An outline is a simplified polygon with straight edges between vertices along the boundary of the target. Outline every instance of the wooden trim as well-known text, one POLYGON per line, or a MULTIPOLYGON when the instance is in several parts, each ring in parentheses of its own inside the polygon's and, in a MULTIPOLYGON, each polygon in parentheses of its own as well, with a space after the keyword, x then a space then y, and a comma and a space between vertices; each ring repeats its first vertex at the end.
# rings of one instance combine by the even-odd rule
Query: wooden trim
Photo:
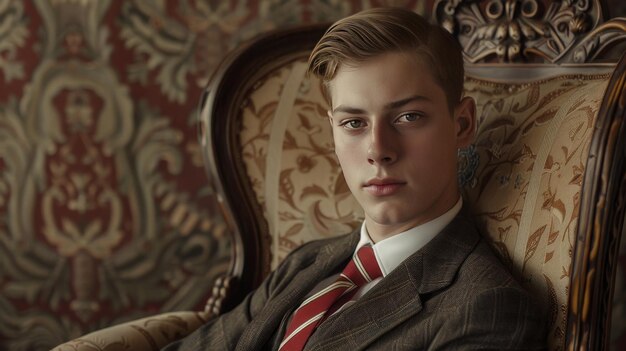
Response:
POLYGON ((580 202, 581 204, 576 242, 573 254, 569 302, 569 313, 566 334, 566 350, 604 350, 608 348, 610 328, 612 299, 620 237, 623 231, 626 207, 626 122, 626 54, 621 57, 609 82, 599 111, 585 171, 580 202))
POLYGON ((240 47, 226 57, 212 77, 203 95, 201 116, 203 149, 206 167, 221 205, 233 239, 233 257, 229 271, 229 293, 221 296, 228 296, 228 300, 220 304, 222 311, 232 308, 249 292, 256 288, 269 273, 271 258, 271 240, 267 223, 250 184, 240 150, 239 138, 241 109, 250 90, 254 88, 254 83, 265 76, 268 72, 281 67, 291 61, 307 56, 329 25, 323 24, 268 33, 240 47))

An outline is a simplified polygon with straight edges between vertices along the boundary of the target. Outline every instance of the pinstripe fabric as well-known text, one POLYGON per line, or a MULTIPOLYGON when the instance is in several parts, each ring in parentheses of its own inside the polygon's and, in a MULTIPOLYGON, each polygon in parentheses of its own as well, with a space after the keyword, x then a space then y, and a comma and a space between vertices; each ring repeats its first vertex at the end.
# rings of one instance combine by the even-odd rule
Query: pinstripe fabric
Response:
POLYGON ((360 248, 352 259, 346 266, 336 281, 332 284, 306 299, 296 311, 292 320, 287 328, 284 339, 281 344, 279 350, 283 351, 302 350, 309 337, 325 317, 335 312, 355 294, 358 288, 382 275, 381 271, 371 246, 367 245, 360 248))

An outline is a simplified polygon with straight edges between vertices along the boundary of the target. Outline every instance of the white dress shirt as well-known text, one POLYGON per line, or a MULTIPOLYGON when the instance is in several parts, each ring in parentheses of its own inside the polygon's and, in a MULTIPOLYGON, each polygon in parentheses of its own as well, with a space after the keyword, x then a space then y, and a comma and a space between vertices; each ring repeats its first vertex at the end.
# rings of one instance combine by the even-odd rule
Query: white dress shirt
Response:
POLYGON ((389 237, 374 244, 371 239, 367 231, 365 220, 362 224, 360 234, 360 240, 356 247, 355 252, 361 247, 367 244, 371 244, 377 260, 381 269, 383 276, 376 279, 362 287, 354 296, 354 298, 342 307, 346 307, 355 301, 377 284, 384 277, 400 265, 403 261, 416 252, 428 243, 450 223, 460 211, 462 206, 462 196, 453 207, 445 213, 435 219, 412 228, 404 232, 389 237))

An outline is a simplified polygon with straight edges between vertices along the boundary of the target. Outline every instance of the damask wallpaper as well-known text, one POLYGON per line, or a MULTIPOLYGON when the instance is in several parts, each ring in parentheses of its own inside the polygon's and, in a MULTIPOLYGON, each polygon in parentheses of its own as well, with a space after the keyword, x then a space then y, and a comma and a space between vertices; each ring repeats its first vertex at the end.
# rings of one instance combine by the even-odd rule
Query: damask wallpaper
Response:
POLYGON ((367 7, 389 4, 409 7, 424 14, 430 2, 358 0, 295 1, 279 0, 222 1, 104 0, 0 0, 0 350, 46 350, 57 344, 99 328, 163 311, 200 309, 204 305, 214 279, 227 270, 231 252, 228 231, 205 171, 197 137, 197 108, 200 92, 225 53, 256 34, 285 26, 334 20, 367 7))
MULTIPOLYGON (((365 8, 384 5, 403 6, 423 14, 429 13, 435 0, 179 0, 0 0, 0 350, 43 350, 96 329, 159 312, 202 308, 214 280, 227 270, 231 254, 228 230, 206 173, 197 138, 197 105, 203 87, 224 55, 244 41, 269 30, 301 24, 332 21, 365 8)), ((623 3, 615 0, 609 11, 613 17, 626 13, 623 3)))

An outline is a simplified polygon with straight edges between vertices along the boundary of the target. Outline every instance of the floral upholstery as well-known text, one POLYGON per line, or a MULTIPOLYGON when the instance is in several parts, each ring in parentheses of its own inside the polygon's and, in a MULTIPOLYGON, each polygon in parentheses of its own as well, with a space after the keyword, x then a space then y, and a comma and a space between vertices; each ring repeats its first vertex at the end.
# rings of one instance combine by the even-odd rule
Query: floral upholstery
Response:
MULTIPOLYGON (((475 98, 479 125, 475 145, 460 152, 460 180, 463 185, 466 198, 496 249, 524 284, 541 297, 549 311, 551 349, 563 349, 571 258, 575 237, 583 173, 594 123, 609 76, 609 74, 561 74, 513 84, 498 83, 493 80, 468 77, 466 81, 466 94, 475 98)), ((256 85, 242 111, 242 127, 240 138, 244 161, 258 201, 262 205, 272 238, 272 269, 295 247, 313 239, 342 234, 357 226, 362 218, 362 212, 348 190, 333 151, 331 132, 326 115, 328 104, 323 97, 319 80, 305 77, 306 61, 298 60, 266 76, 256 85)))
POLYGON ((550 338, 553 349, 562 348, 565 330, 571 257, 575 240, 581 185, 594 123, 609 75, 565 75, 526 84, 510 85, 492 83, 475 79, 467 79, 466 92, 477 100, 479 121, 476 146, 479 161, 474 176, 465 189, 468 200, 472 203, 477 217, 491 237, 494 246, 527 286, 549 303, 550 338))
POLYGON ((305 79, 306 61, 296 61, 265 78, 261 85, 250 94, 249 102, 243 112, 240 139, 244 161, 257 199, 263 208, 273 240, 272 259, 272 270, 294 248, 310 240, 345 233, 355 227, 363 218, 362 212, 350 193, 344 180, 333 150, 331 131, 327 116, 328 105, 323 97, 319 80, 305 79))

